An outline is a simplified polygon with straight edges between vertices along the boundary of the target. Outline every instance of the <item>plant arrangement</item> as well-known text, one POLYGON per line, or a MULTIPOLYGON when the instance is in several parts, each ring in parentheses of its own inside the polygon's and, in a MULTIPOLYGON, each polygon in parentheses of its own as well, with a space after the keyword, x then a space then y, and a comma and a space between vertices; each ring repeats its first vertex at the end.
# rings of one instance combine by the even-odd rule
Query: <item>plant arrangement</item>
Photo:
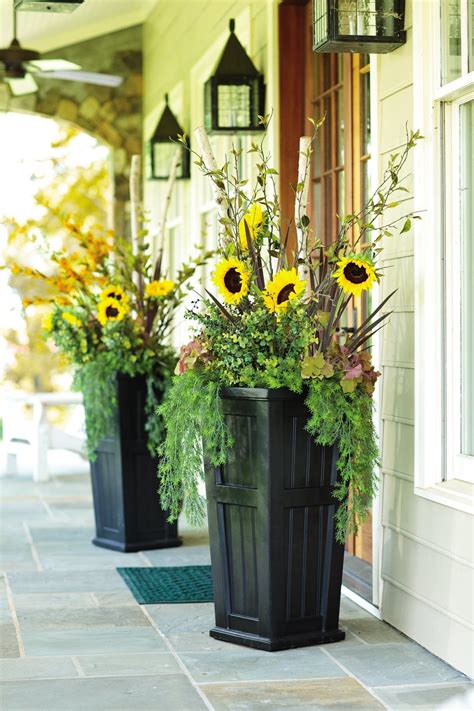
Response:
POLYGON ((99 443, 107 433, 116 405, 116 374, 121 373, 130 376, 145 375, 147 380, 146 425, 150 453, 155 454, 163 433, 161 420, 155 416, 156 408, 169 384, 176 361, 176 356, 168 341, 175 310, 187 294, 188 284, 196 269, 209 255, 204 254, 180 268, 174 280, 169 279, 163 268, 163 250, 159 249, 157 258, 153 260, 150 247, 144 245, 146 231, 141 232, 138 249, 134 249, 131 242, 101 228, 87 229, 69 219, 57 215, 70 236, 66 246, 52 251, 45 239, 37 237, 37 246, 49 265, 44 271, 16 263, 9 265, 14 277, 33 283, 35 296, 23 300, 24 305, 46 304, 49 308, 43 323, 45 334, 75 367, 75 387, 83 391, 86 407, 86 428, 89 457, 93 460, 99 443))
POLYGON ((186 314, 193 321, 195 333, 193 340, 182 348, 172 385, 159 411, 168 432, 160 450, 161 501, 175 519, 182 506, 192 524, 202 521, 206 505, 197 488, 203 473, 203 456, 215 466, 225 463, 232 454, 233 441, 222 414, 219 394, 224 387, 285 389, 304 394, 308 414, 306 428, 318 445, 338 445, 338 482, 333 495, 341 502, 336 513, 336 538, 341 543, 366 517, 376 485, 377 441, 373 423, 373 393, 379 373, 375 370, 370 353, 371 338, 390 316, 385 307, 392 294, 386 297, 349 336, 340 329, 351 301, 372 288, 384 276, 379 264, 382 238, 408 232, 415 215, 411 212, 391 219, 386 215, 404 201, 404 169, 410 151, 421 137, 418 132, 409 132, 404 148, 390 157, 383 180, 359 213, 339 217, 340 227, 336 240, 330 244, 313 232, 307 212, 307 197, 312 147, 320 122, 312 139, 301 140, 298 179, 295 189, 295 221, 285 228, 282 222, 273 169, 263 140, 249 149, 256 157, 256 181, 252 188, 239 172, 240 150, 234 149, 223 166, 217 168, 204 131, 197 135, 202 155, 196 154, 196 163, 213 184, 219 211, 220 231, 217 260, 207 292, 186 314))

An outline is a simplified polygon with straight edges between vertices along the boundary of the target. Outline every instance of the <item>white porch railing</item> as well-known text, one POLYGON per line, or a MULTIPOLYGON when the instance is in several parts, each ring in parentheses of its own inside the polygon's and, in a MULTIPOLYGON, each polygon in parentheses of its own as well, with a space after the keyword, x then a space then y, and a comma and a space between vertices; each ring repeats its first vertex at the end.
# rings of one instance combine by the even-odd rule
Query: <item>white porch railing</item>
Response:
POLYGON ((7 474, 17 474, 17 458, 16 445, 21 442, 30 444, 32 448, 32 465, 34 481, 46 481, 48 477, 48 449, 63 449, 77 453, 84 458, 87 458, 85 443, 85 438, 69 434, 51 425, 48 420, 48 408, 52 406, 73 406, 82 405, 83 401, 82 394, 73 392, 59 393, 37 393, 31 394, 19 392, 19 393, 3 393, 1 397, 3 428, 3 469, 7 474), (25 419, 23 408, 26 404, 33 407, 33 418, 32 423, 25 419))

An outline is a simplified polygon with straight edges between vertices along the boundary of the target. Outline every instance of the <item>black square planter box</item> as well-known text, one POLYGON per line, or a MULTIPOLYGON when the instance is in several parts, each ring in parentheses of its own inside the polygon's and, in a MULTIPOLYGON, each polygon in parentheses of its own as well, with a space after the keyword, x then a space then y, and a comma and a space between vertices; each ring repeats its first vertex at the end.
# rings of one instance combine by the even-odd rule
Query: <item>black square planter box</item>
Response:
POLYGON ((96 526, 96 537, 92 540, 95 545, 124 552, 128 552, 177 546, 181 545, 176 522, 170 524, 167 520, 168 512, 162 511, 159 493, 159 481, 157 477, 158 460, 152 457, 148 451, 145 427, 146 379, 142 376, 132 378, 118 374, 117 379, 117 406, 115 414, 113 431, 98 445, 96 461, 91 462, 92 485, 96 526))
POLYGON ((221 394, 224 417, 236 443, 226 464, 216 468, 206 464, 206 480, 216 625, 209 633, 214 638, 269 651, 339 641, 346 635, 338 628, 344 547, 336 542, 334 517, 338 504, 332 494, 337 478, 337 448, 317 446, 304 428, 309 414, 302 396, 283 389, 274 390, 238 388, 224 388, 221 394))

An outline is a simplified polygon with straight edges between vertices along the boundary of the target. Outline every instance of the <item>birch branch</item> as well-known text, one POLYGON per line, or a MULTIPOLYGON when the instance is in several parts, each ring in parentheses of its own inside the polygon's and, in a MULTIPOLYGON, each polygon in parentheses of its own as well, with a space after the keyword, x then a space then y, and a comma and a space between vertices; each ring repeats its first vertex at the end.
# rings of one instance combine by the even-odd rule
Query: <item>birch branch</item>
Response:
MULTIPOLYGON (((196 128, 194 132, 201 156, 205 167, 207 171, 212 172, 218 170, 217 164, 207 134, 205 127, 201 126, 196 128)), ((225 228, 221 221, 227 217, 228 207, 228 201, 223 191, 219 189, 211 175, 215 200, 217 207, 219 222, 219 229, 222 233, 225 228)))
POLYGON ((129 190, 130 188, 130 207, 131 235, 133 252, 136 256, 138 254, 141 238, 140 233, 141 229, 140 220, 141 211, 140 188, 140 173, 141 159, 139 155, 132 155, 131 160, 129 190))
POLYGON ((297 234, 297 254, 304 247, 303 240, 306 230, 301 224, 302 217, 306 215, 308 202, 309 181, 310 173, 309 167, 310 159, 311 137, 304 136, 300 138, 299 147, 297 190, 295 201, 295 222, 297 234))
POLYGON ((159 259, 164 247, 166 231, 167 217, 177 176, 178 169, 181 161, 181 149, 178 147, 175 152, 171 161, 169 169, 169 176, 166 186, 166 190, 161 219, 159 220, 155 255, 157 260, 159 259))

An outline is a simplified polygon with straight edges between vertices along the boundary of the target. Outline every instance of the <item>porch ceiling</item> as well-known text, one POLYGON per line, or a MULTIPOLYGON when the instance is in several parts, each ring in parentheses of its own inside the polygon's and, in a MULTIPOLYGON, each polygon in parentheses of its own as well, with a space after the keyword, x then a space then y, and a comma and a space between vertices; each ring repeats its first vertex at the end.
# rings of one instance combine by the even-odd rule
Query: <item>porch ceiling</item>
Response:
MULTIPOLYGON (((99 0, 87 0, 82 6, 70 14, 54 14, 34 12, 18 12, 18 37, 23 45, 44 52, 117 30, 143 22, 158 0, 99 0)), ((13 0, 0 0, 0 47, 7 46, 12 39, 12 10, 13 0)))

